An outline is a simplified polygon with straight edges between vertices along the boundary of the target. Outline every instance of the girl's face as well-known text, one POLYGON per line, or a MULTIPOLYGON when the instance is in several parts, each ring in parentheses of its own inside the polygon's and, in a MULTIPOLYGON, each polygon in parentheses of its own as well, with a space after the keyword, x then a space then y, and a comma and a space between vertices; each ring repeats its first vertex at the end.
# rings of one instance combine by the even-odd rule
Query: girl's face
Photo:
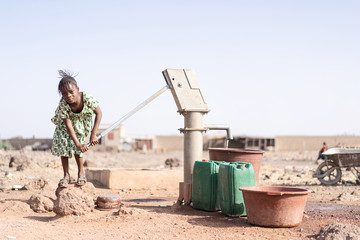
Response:
POLYGON ((78 102, 79 96, 79 88, 70 83, 70 85, 69 83, 65 89, 61 91, 62 97, 68 104, 73 104, 78 102))

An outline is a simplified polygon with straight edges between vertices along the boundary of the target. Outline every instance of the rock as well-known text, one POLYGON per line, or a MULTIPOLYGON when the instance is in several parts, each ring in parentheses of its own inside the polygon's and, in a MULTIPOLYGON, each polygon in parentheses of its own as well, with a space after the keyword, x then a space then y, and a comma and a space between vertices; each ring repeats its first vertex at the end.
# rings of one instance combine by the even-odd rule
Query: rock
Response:
POLYGON ((40 190, 44 189, 45 186, 48 185, 48 182, 42 178, 38 178, 40 179, 30 179, 29 182, 26 183, 23 188, 25 190, 40 190))
POLYGON ((14 155, 16 156, 11 156, 9 163, 9 167, 12 168, 16 168, 16 171, 22 171, 26 169, 27 168, 37 166, 37 165, 30 160, 26 155, 14 155))
POLYGON ((144 215, 146 211, 142 209, 128 209, 122 206, 120 210, 118 212, 117 210, 117 215, 144 215))
POLYGON ((83 166, 86 167, 98 167, 98 165, 94 163, 87 160, 85 160, 83 166))
POLYGON ((15 214, 24 213, 29 213, 33 212, 30 207, 26 202, 18 201, 14 201, 10 200, 8 201, 2 201, 2 203, 0 205, 0 213, 4 213, 2 212, 9 213, 17 213, 15 214))
POLYGON ((333 201, 358 201, 360 198, 356 195, 355 191, 351 193, 345 192, 340 194, 337 198, 333 199, 330 200, 333 201))
POLYGON ((17 155, 15 156, 11 156, 9 164, 10 169, 11 168, 15 167, 15 168, 23 164, 25 165, 29 165, 30 160, 29 159, 26 155, 17 155))
POLYGON ((288 174, 293 172, 293 167, 291 166, 285 166, 284 170, 284 174, 288 174))
POLYGON ((360 233, 360 229, 358 226, 350 224, 332 223, 321 228, 320 233, 314 238, 317 240, 326 240, 330 239, 343 240, 352 239, 356 240, 360 239, 359 237, 360 233))
POLYGON ((270 178, 275 180, 276 179, 280 178, 280 176, 278 172, 273 172, 270 174, 270 178))
POLYGON ((303 172, 301 173, 305 174, 308 174, 310 171, 310 167, 306 166, 304 167, 303 168, 303 172))
POLYGON ((49 212, 53 211, 54 204, 54 200, 48 197, 40 195, 32 195, 28 201, 27 203, 29 204, 31 209, 36 212, 41 213, 49 212))
POLYGON ((4 192, 5 191, 9 188, 6 183, 5 181, 4 183, 4 180, 0 178, 0 192, 4 192))
POLYGON ((0 192, 4 192, 6 190, 6 186, 3 181, 4 180, 0 179, 0 192))
POLYGON ((170 158, 166 159, 165 163, 165 167, 171 168, 175 167, 179 167, 180 165, 180 160, 177 158, 170 158))
POLYGON ((10 180, 13 176, 13 174, 7 171, 5 173, 5 177, 9 178, 10 180))
POLYGON ((58 169, 59 167, 59 169, 62 168, 61 162, 60 161, 52 160, 47 160, 41 164, 43 165, 41 166, 48 168, 58 169))
POLYGON ((133 215, 134 212, 131 210, 125 210, 123 209, 118 211, 119 215, 121 214, 124 215, 133 215))
POLYGON ((56 193, 57 198, 54 203, 53 211, 57 214, 62 216, 71 215, 84 215, 90 212, 92 212, 95 206, 94 202, 95 196, 95 188, 92 183, 87 182, 84 186, 79 187, 73 184, 69 184, 66 188, 57 188, 56 193))
POLYGON ((354 191, 350 194, 354 196, 360 197, 360 192, 358 191, 354 191))

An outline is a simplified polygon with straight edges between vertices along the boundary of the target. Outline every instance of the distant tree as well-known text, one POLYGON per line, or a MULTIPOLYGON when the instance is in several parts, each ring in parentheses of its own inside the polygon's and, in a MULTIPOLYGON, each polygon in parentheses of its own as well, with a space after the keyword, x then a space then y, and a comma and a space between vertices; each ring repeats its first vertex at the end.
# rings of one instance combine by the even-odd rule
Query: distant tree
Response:
POLYGON ((5 141, 0 140, 0 150, 7 150, 5 151, 10 150, 14 150, 13 146, 9 143, 11 142, 5 141))

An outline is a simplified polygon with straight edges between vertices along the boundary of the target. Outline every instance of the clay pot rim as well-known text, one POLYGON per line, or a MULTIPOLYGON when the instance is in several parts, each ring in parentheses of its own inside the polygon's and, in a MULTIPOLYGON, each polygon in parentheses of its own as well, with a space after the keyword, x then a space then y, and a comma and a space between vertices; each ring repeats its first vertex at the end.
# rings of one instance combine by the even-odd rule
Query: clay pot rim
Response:
POLYGON ((233 148, 208 148, 209 151, 213 150, 218 151, 234 152, 249 153, 258 154, 260 153, 262 154, 266 151, 258 150, 247 149, 233 148))
POLYGON ((306 195, 311 193, 312 191, 308 189, 295 187, 281 186, 253 186, 251 187, 242 187, 238 189, 241 191, 246 192, 250 192, 262 194, 279 196, 286 195, 306 195))

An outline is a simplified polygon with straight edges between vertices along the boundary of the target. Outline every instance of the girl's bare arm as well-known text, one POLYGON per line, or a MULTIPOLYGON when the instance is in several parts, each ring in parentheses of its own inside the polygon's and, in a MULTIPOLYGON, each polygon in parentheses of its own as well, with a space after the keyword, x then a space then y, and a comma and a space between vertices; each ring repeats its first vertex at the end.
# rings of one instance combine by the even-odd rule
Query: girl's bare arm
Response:
POLYGON ((95 116, 96 114, 95 119, 93 130, 92 128, 90 139, 91 145, 94 145, 100 142, 99 141, 97 138, 97 131, 99 127, 102 117, 102 112, 100 106, 96 106, 98 107, 94 110, 95 116))
POLYGON ((81 144, 77 138, 72 123, 70 119, 63 119, 64 122, 68 132, 69 136, 71 137, 74 142, 76 147, 82 152, 86 152, 88 149, 87 145, 85 144, 81 144))

